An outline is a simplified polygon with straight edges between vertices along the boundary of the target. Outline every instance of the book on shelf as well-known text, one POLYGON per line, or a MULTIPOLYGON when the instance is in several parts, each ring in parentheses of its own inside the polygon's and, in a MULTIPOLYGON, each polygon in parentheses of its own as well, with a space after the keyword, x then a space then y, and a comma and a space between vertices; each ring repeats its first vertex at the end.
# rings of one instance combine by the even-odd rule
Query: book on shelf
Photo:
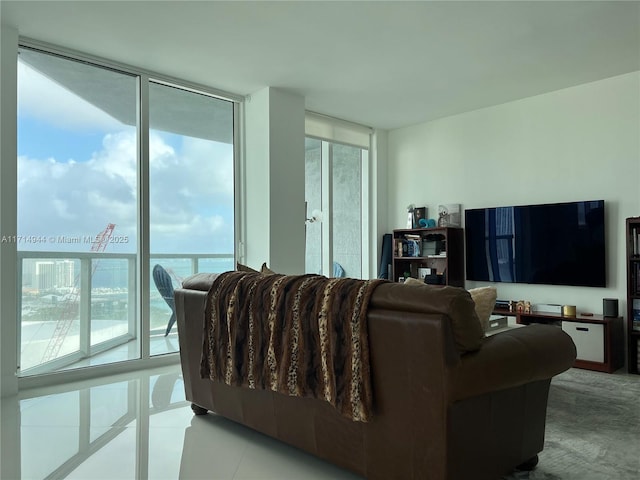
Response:
POLYGON ((640 256, 640 227, 632 227, 630 231, 632 246, 631 244, 632 251, 632 255, 635 256, 640 256))
POLYGON ((407 248, 407 256, 412 257, 418 257, 421 255, 421 251, 420 244, 418 241, 412 239, 408 239, 406 240, 407 248))
POLYGON ((403 243, 402 239, 398 238, 394 239, 394 256, 399 257, 403 256, 403 243))
POLYGON ((395 253, 397 257, 419 257, 421 253, 420 243, 418 241, 411 239, 396 239, 395 249, 395 253))
POLYGON ((640 254, 640 231, 637 227, 633 227, 632 229, 631 227, 632 247, 632 255, 637 256, 640 254))
POLYGON ((632 309, 632 329, 635 331, 640 331, 640 301, 639 299, 635 299, 633 300, 632 309))
POLYGON ((629 268, 630 274, 628 290, 631 295, 640 295, 640 262, 632 261, 634 262, 630 262, 629 268))

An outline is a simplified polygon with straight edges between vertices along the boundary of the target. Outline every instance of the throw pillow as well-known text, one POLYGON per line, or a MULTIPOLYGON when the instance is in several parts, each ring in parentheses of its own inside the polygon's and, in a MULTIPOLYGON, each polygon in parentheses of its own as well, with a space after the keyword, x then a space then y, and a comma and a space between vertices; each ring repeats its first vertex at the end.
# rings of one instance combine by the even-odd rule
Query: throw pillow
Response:
POLYGON ((240 271, 249 272, 258 273, 258 271, 252 268, 237 262, 236 267, 236 271, 240 271))
POLYGON ((481 287, 468 290, 474 302, 476 313, 480 321, 483 331, 487 331, 489 324, 489 319, 491 314, 495 307, 495 303, 497 298, 497 291, 496 287, 489 286, 487 287, 481 287))
POLYGON ((265 261, 262 265, 260 272, 260 273, 265 274, 273 274, 277 273, 268 268, 266 263, 265 261))
POLYGON ((424 281, 411 277, 407 278, 406 278, 404 282, 404 285, 425 285, 424 281))

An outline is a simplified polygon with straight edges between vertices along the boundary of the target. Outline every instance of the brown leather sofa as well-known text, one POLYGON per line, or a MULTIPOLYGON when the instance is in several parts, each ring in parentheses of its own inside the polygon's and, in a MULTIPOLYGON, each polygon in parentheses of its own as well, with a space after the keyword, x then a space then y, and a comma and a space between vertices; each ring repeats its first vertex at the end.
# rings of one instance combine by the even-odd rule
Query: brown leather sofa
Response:
POLYGON ((385 282, 373 292, 367 313, 373 396, 373 418, 368 422, 354 422, 341 415, 327 403, 319 399, 293 397, 266 390, 252 390, 200 378, 205 308, 208 292, 215 278, 214 274, 198 274, 186 280, 175 295, 182 367, 187 398, 198 415, 211 411, 297 447, 370 479, 497 479, 523 464, 535 465, 537 455, 543 448, 548 391, 552 377, 572 366, 577 352, 572 341, 559 327, 535 325, 511 330, 485 338, 474 322, 478 322, 470 295, 462 289, 450 287, 407 286, 385 282))

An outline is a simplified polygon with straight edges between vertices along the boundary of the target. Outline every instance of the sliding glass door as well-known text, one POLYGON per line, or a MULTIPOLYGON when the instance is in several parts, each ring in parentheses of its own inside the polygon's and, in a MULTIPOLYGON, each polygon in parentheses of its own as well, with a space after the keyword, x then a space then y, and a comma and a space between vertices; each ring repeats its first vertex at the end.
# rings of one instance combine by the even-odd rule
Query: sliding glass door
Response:
POLYGON ((367 237, 365 216, 366 174, 368 167, 368 149, 307 137, 305 144, 305 198, 307 205, 306 244, 305 270, 309 273, 320 273, 329 276, 345 276, 356 278, 363 278, 363 245, 367 237))
POLYGON ((178 351, 177 326, 173 325, 172 297, 171 290, 179 286, 184 278, 198 271, 219 272, 234 269, 234 188, 233 103, 167 85, 151 82, 149 86, 150 124, 149 146, 150 240, 150 330, 152 355, 178 351))

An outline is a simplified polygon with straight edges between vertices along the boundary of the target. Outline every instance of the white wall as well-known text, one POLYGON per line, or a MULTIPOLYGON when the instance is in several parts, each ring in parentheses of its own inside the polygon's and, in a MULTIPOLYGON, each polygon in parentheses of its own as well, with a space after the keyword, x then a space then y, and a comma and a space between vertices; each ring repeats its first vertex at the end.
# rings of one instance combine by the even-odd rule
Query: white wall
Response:
POLYGON ((388 168, 388 131, 384 130, 378 129, 373 136, 372 143, 372 150, 370 158, 371 166, 371 172, 369 180, 370 195, 372 200, 369 211, 369 217, 371 237, 369 244, 369 261, 370 265, 369 278, 377 278, 379 271, 379 267, 381 258, 382 242, 382 236, 390 231, 387 227, 387 217, 389 216, 388 201, 388 185, 386 181, 389 175, 388 168))
MULTIPOLYGON (((392 131, 389 135, 389 198, 388 230, 404 227, 406 219, 406 206, 411 203, 428 206, 430 218, 436 218, 438 203, 461 203, 463 209, 470 208, 597 199, 605 199, 608 288, 586 288, 498 283, 498 298, 530 300, 534 303, 576 304, 579 310, 602 314, 602 297, 620 298, 620 312, 625 312, 626 288, 624 222, 626 217, 640 215, 640 71, 612 78, 392 131)), ((468 288, 482 284, 467 281, 468 288)))
POLYGON ((305 214, 304 201, 304 97, 274 88, 268 87, 252 95, 245 104, 246 158, 243 174, 245 180, 242 187, 246 219, 241 237, 245 245, 245 255, 240 259, 253 268, 259 268, 264 261, 276 272, 290 274, 304 274, 304 250, 305 246, 304 227, 305 214))

